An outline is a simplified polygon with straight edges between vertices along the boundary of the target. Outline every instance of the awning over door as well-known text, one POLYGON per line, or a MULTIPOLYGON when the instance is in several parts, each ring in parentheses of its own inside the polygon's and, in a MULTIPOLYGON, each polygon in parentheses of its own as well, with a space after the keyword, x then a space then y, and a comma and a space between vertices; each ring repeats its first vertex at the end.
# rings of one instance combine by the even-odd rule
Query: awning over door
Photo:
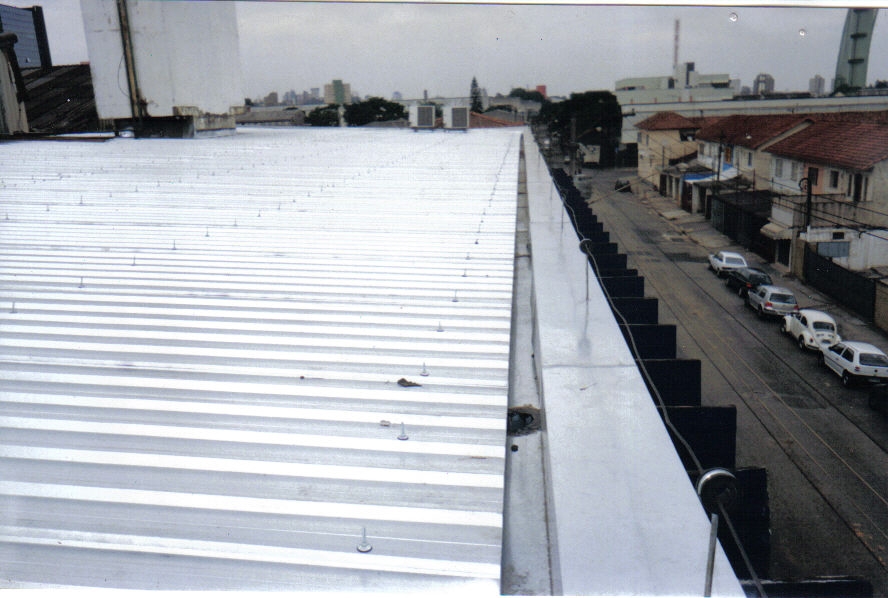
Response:
POLYGON ((760 233, 766 237, 775 240, 784 240, 792 238, 792 228, 774 222, 770 222, 760 229, 760 233))

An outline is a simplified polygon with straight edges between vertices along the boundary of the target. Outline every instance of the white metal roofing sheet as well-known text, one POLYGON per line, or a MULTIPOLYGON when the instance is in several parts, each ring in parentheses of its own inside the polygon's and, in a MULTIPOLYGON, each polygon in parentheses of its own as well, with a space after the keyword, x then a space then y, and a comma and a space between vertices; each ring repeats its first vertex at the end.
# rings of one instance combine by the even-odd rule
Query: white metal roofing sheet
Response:
POLYGON ((520 131, 425 132, 341 129, 247 129, 228 139, 22 142, 0 146, 0 553, 4 583, 22 586, 48 584, 180 589, 204 588, 409 591, 463 587, 499 594, 511 300, 520 131))

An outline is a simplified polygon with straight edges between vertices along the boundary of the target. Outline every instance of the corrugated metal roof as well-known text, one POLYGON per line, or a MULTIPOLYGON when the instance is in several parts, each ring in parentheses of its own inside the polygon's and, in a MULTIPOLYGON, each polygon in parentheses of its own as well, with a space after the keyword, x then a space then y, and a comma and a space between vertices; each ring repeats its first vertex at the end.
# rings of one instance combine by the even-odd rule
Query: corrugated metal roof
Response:
POLYGON ((467 584, 493 595, 499 591, 510 323, 520 130, 420 133, 386 130, 251 129, 229 138, 186 140, 113 140, 103 144, 24 142, 0 146, 0 429, 0 567, 5 585, 50 584, 172 589, 429 590, 467 584))

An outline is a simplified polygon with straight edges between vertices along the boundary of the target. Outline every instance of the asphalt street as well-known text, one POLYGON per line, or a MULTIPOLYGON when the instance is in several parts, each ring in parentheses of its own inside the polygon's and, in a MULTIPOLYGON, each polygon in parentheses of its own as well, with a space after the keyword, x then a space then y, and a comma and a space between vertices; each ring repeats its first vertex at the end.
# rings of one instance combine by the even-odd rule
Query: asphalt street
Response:
POLYGON ((781 333, 779 322, 761 320, 707 268, 707 255, 721 249, 740 251, 752 265, 768 270, 776 284, 793 289, 802 307, 815 307, 835 315, 843 338, 867 341, 888 349, 888 336, 818 292, 715 231, 702 215, 685 213, 675 203, 633 179, 634 170, 585 170, 578 179, 578 187, 588 193, 589 204, 629 262, 645 279, 646 296, 658 297, 660 322, 677 324, 678 357, 702 360, 703 405, 737 406, 737 466, 767 468, 771 516, 771 578, 785 580, 847 575, 869 579, 877 596, 888 595, 888 420, 867 408, 866 391, 842 388, 839 378, 821 366, 814 354, 798 350, 793 340, 781 333), (633 180, 633 193, 614 192, 616 178, 633 180))

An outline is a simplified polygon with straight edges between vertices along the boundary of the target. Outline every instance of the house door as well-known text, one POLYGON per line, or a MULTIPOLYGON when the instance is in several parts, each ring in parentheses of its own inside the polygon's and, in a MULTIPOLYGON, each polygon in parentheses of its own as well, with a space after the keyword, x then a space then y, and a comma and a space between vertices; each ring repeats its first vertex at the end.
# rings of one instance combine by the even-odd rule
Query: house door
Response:
POLYGON ((855 203, 859 202, 862 198, 862 193, 863 175, 859 173, 854 175, 853 182, 852 198, 855 203))

